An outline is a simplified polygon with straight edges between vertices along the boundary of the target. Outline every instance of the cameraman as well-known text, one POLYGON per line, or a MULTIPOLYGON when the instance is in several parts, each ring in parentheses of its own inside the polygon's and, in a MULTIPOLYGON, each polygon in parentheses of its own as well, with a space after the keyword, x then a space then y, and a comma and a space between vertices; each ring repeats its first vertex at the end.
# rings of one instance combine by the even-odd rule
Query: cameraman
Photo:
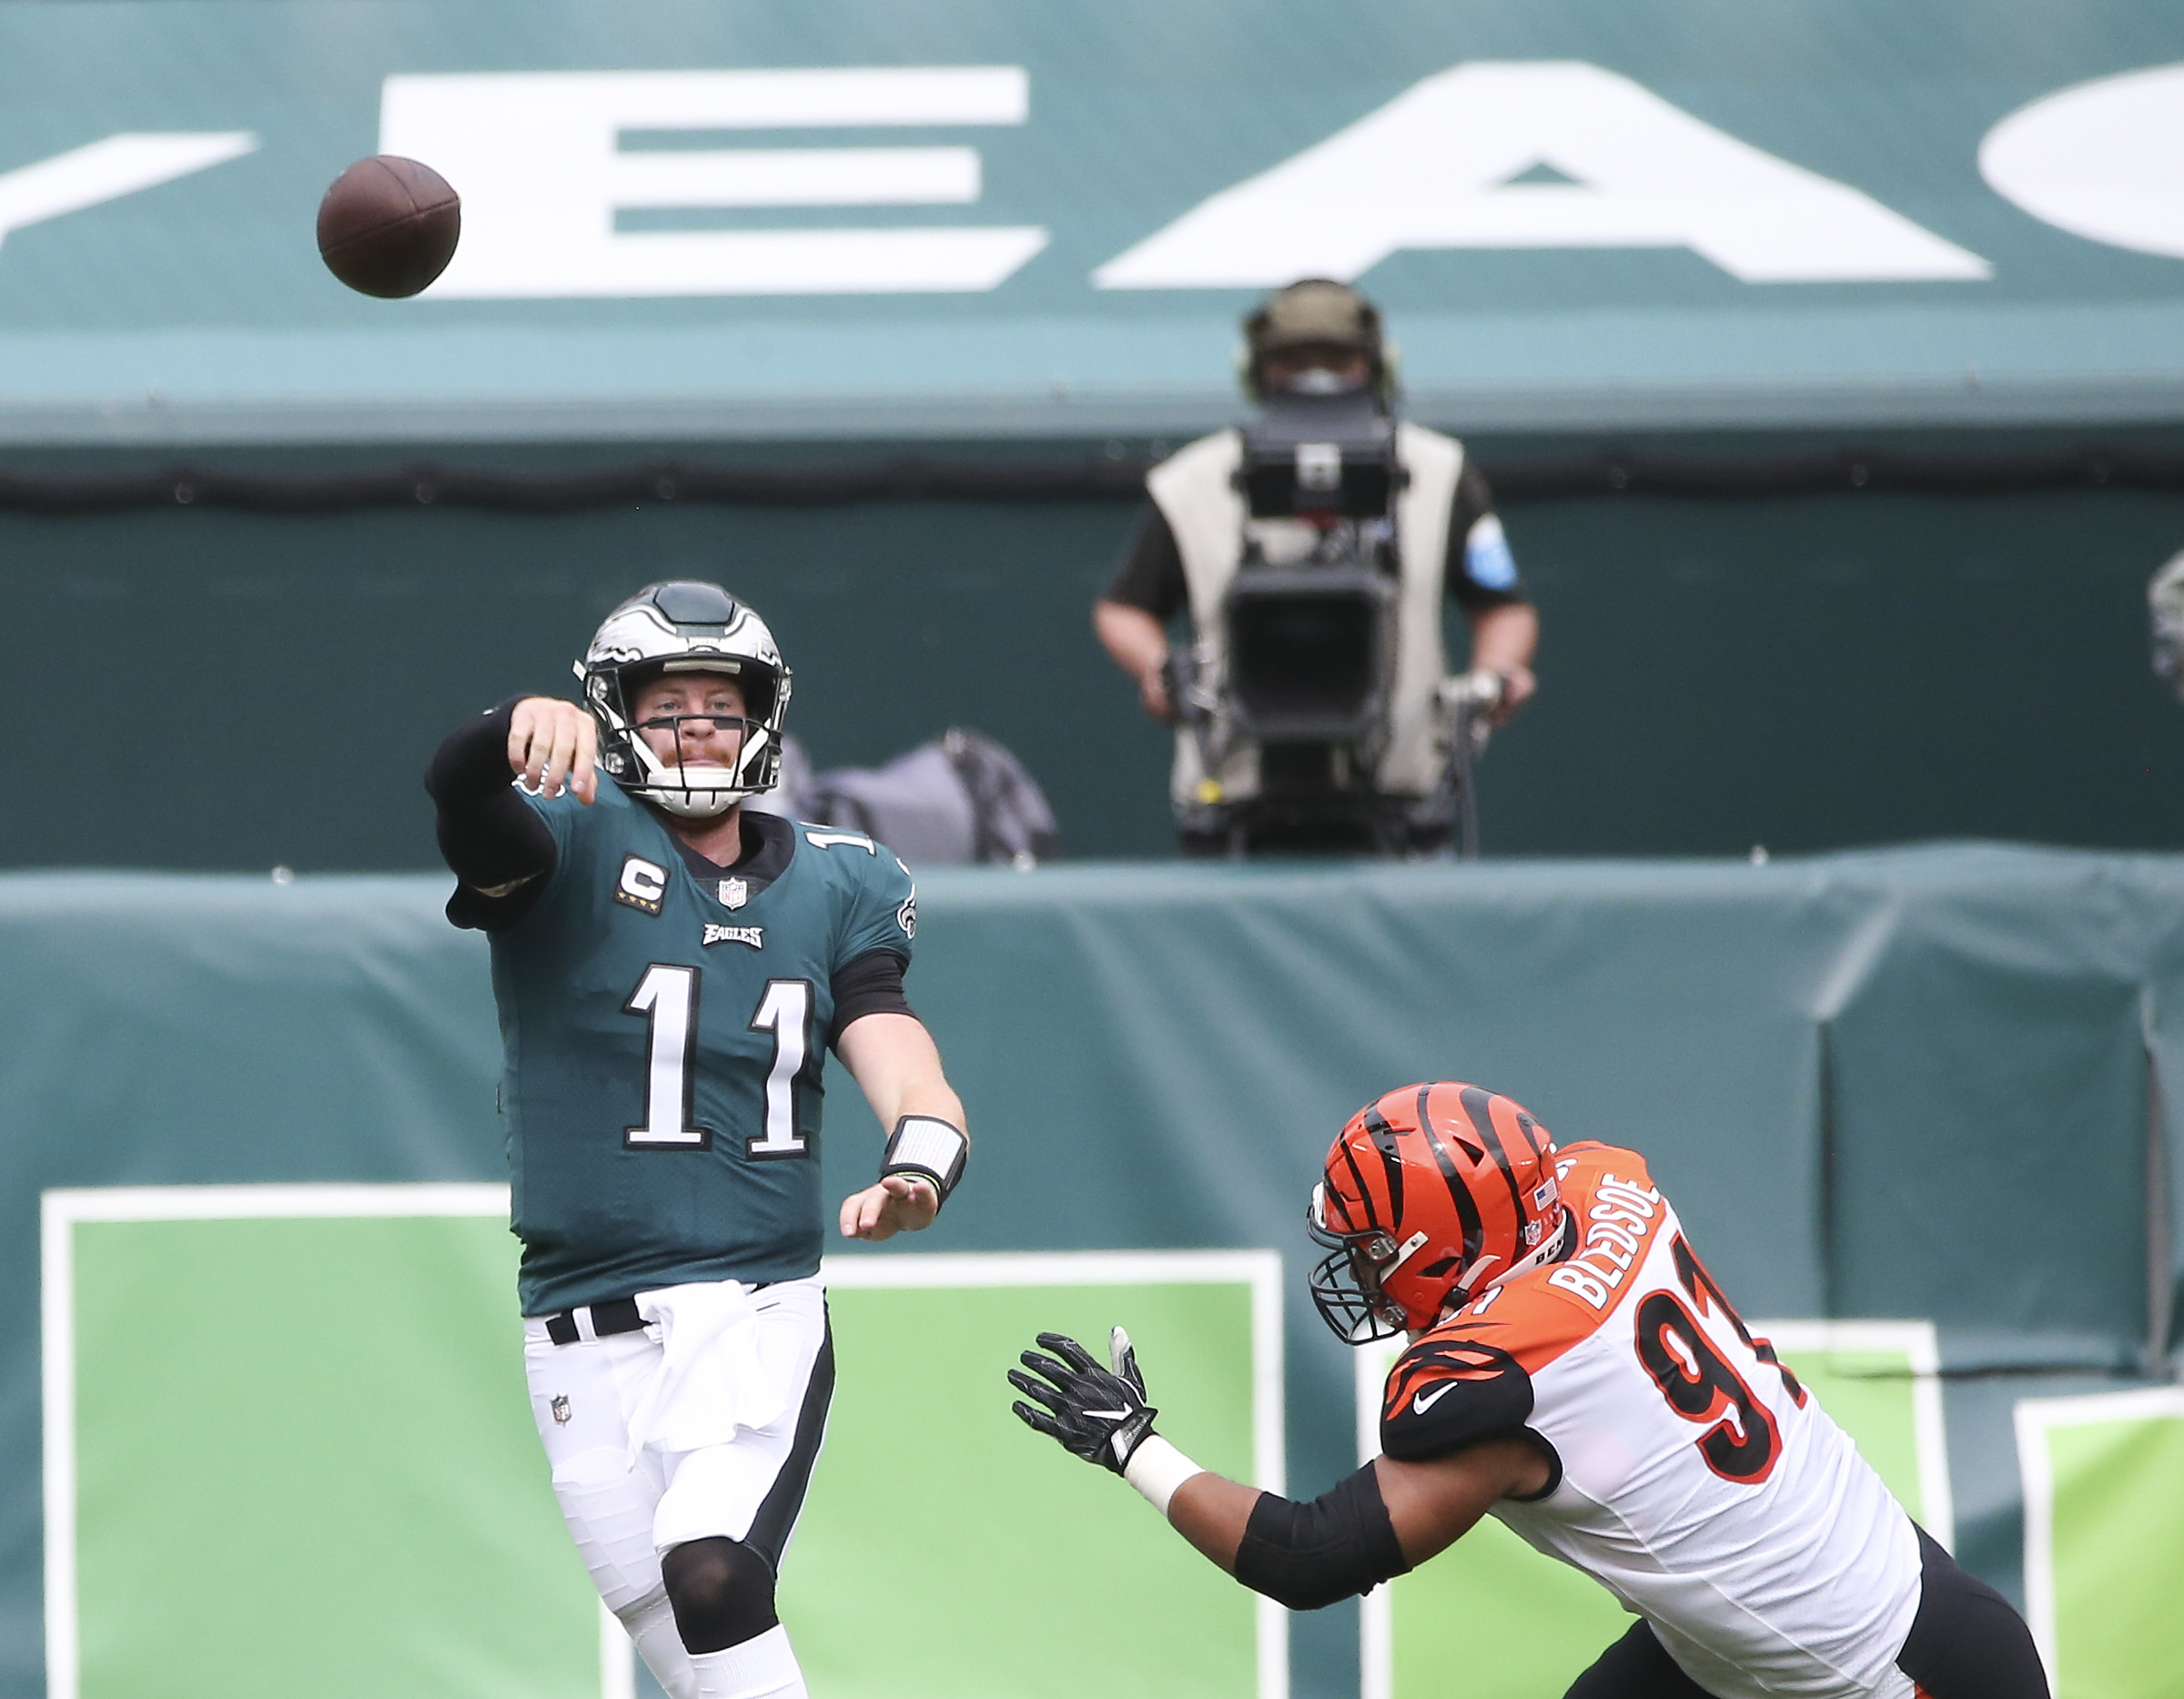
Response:
MULTIPOLYGON (((1429 801, 1443 786, 1444 742, 1437 693, 1447 673, 1440 610, 1447 598, 1461 605, 1471 625, 1472 669, 1499 676, 1501 693, 1490 717, 1502 722, 1532 695, 1539 619, 1523 589, 1485 481, 1455 440, 1409 422, 1396 426, 1395 450, 1408 480, 1395 500, 1396 656, 1386 739, 1370 785, 1390 805, 1412 804, 1393 845, 1384 831, 1360 844, 1354 821, 1330 817, 1319 833, 1309 817, 1241 838, 1216 823, 1249 808, 1260 793, 1258 749, 1230 739, 1208 764, 1203 743, 1181 726, 1170 787, 1186 854, 1244 847, 1437 849, 1450 831, 1429 801)), ((1243 435, 1229 429, 1191 443, 1147 474, 1150 499, 1107 595, 1095 605, 1095 631, 1115 663, 1137 683, 1146 713, 1164 723, 1178 724, 1167 625, 1186 606, 1200 658, 1218 641, 1226 597, 1248 555, 1293 559, 1309 548, 1313 531, 1304 519, 1251 519, 1236 484, 1243 435)), ((1377 308, 1344 284, 1308 278, 1279 291, 1245 320, 1244 387, 1254 400, 1370 392, 1385 415, 1396 387, 1377 308)))

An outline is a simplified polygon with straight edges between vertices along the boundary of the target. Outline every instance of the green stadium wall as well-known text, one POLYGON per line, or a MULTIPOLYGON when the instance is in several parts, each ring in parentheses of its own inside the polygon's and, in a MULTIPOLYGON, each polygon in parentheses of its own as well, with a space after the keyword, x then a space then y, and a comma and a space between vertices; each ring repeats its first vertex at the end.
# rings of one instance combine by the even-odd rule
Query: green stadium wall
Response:
MULTIPOLYGON (((608 607, 649 578, 717 577, 767 615, 797 675, 791 726, 821 767, 878 763, 958 723, 1016 748, 1050 794, 1071 856, 1161 856, 1173 849, 1165 784, 1171 744, 1093 641, 1088 615, 1135 517, 1130 499, 1015 502, 924 501, 794 508, 663 501, 528 516, 437 506, 312 514, 196 507, 103 513, 0 511, 0 620, 27 648, 0 676, 0 704, 32 785, 0 819, 0 867, 104 865, 237 870, 420 871, 437 865, 420 775, 433 746, 460 719, 513 693, 570 693, 569 664, 608 607), (187 759, 146 723, 191 728, 187 759)), ((1538 699, 1492 748, 1481 772, 1484 842, 1490 855, 1726 855, 1967 836, 2155 851, 2184 846, 2184 713, 2149 670, 2145 581, 2184 541, 2184 493, 2083 490, 1946 495, 1895 490, 1747 498, 1634 495, 1532 501, 1508 508, 1509 532, 1544 622, 1538 699)), ((397 455, 230 456, 222 463, 269 474, 396 465, 397 455)), ((585 460, 513 451, 448 460, 534 471, 585 460)), ((114 469, 113 459, 46 456, 35 467, 57 478, 114 469)), ((1484 443, 1486 463, 1522 463, 1525 444, 1484 443)))

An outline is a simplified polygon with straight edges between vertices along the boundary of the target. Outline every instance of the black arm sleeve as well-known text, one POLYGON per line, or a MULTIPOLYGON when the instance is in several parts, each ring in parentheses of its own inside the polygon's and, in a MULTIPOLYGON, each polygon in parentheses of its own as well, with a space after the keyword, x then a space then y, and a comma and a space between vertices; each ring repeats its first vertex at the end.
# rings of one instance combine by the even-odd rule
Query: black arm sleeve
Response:
POLYGON ((437 805, 437 837, 443 857, 461 883, 448 905, 448 917, 457 926, 491 930, 514 924, 529 909, 555 863, 556 852, 551 830, 512 788, 506 748, 515 697, 460 727, 440 744, 428 770, 424 785, 437 805), (486 895, 487 890, 511 885, 518 887, 499 897, 486 895))
POLYGON ((1502 589, 1491 589, 1471 580, 1467 567, 1467 548, 1471 531, 1477 521, 1495 511, 1491 490, 1482 473, 1467 458, 1461 474, 1447 535, 1443 577, 1448 596, 1458 602, 1471 615, 1495 607, 1529 602, 1529 596, 1521 580, 1502 589))
POLYGON ((1148 502, 1135 528, 1104 599, 1140 610, 1165 622, 1182 608, 1187 599, 1188 589, 1180 554, 1173 531, 1157 505, 1148 502))
POLYGON ((1262 1493, 1251 1511, 1237 1555, 1234 1573, 1239 1582, 1293 1610, 1318 1610, 1349 1596, 1363 1594, 1380 1583, 1409 1571, 1380 1489, 1373 1466, 1369 1463, 1314 1502, 1301 1504, 1272 1493, 1262 1493))
POLYGON ((827 1037, 828 1047, 838 1050, 841 1037, 850 1024, 866 1015, 880 1013, 915 1015, 906 999, 904 979, 905 963, 892 949, 877 948, 865 952, 836 970, 832 976, 833 1016, 827 1037))

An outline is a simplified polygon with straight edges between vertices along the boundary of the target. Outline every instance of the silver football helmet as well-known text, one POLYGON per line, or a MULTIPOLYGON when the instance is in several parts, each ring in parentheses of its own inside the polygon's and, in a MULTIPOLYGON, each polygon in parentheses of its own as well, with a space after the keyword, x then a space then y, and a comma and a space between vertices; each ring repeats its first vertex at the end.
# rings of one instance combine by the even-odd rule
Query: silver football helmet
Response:
POLYGON ((781 763, 783 727, 792 681, 768 626, 754 612, 713 582, 676 580, 646 586, 612 610, 574 668, 601 733, 600 764, 624 789, 684 818, 709 818, 774 785, 781 763), (742 748, 732 768, 663 762, 638 733, 631 708, 641 685, 661 672, 717 672, 735 678, 745 700, 742 748))

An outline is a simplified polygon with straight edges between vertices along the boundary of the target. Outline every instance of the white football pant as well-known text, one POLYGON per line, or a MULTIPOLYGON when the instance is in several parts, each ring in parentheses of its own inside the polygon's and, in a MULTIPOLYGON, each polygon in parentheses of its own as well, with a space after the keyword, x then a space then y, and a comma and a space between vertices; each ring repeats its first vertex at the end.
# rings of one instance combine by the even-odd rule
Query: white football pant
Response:
MULTIPOLYGON (((805 1688, 784 1630, 777 1626, 744 1643, 693 1657, 682 1647, 665 1593, 660 1559, 666 1551, 693 1540, 719 1537, 749 1543, 780 1572, 823 1438, 834 1373, 823 1287, 816 1277, 769 1285, 750 1292, 748 1325, 717 1349, 718 1360, 691 1362, 686 1349, 675 1364, 679 1404, 662 1409, 661 1371, 669 1351, 652 1337, 659 1327, 555 1346, 541 1317, 525 1321, 525 1361, 533 1412, 561 1512, 595 1585, 672 1699, 803 1699, 805 1688), (632 1416, 637 1414, 652 1432, 687 1433, 708 1425, 693 1398, 723 1401, 723 1393, 747 1411, 780 1411, 756 1428, 715 1421, 726 1441, 679 1451, 632 1440, 632 1416), (740 1388, 728 1390, 716 1371, 732 1361, 740 1388)), ((670 1299, 694 1289, 675 1288, 659 1296, 670 1299)))

